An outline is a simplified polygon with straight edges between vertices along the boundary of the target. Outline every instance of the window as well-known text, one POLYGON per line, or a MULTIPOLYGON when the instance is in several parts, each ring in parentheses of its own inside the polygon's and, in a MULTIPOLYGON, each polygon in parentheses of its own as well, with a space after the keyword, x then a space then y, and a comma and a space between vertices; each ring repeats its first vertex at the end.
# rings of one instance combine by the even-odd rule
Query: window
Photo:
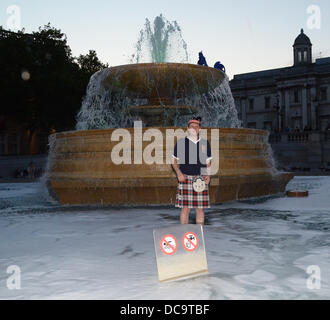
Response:
POLYGON ((298 62, 302 62, 302 53, 299 49, 298 54, 298 62))
POLYGON ((270 97, 265 97, 265 109, 270 109, 270 97))
POLYGON ((325 101, 329 100, 327 98, 327 87, 323 87, 325 88, 321 88, 321 101, 325 101))
POLYGON ((249 110, 254 110, 254 99, 250 99, 249 102, 249 110))
POLYGON ((248 128, 256 129, 256 122, 248 122, 248 128))
POLYGON ((294 103, 299 103, 299 91, 300 90, 296 89, 294 91, 294 103))
POLYGON ((330 122, 330 118, 326 117, 322 117, 320 120, 320 125, 321 131, 326 131, 328 126, 330 122))
POLYGON ((304 50, 304 61, 307 62, 307 50, 304 50))
POLYGON ((301 117, 294 117, 296 118, 292 118, 291 121, 293 130, 297 130, 295 129, 301 130, 301 125, 302 121, 301 117))

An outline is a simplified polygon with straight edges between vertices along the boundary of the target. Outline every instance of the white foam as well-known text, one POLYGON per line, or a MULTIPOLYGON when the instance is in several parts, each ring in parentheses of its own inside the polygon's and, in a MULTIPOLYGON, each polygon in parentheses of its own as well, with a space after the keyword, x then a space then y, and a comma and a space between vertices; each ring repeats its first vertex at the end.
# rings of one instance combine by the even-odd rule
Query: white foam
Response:
POLYGON ((154 249, 152 229, 179 224, 179 211, 174 208, 135 208, 117 209, 113 208, 87 209, 83 207, 62 207, 49 204, 39 193, 37 184, 0 184, 0 299, 210 299, 330 299, 330 280, 329 236, 330 220, 329 197, 330 177, 295 177, 288 187, 308 189, 310 195, 306 200, 282 197, 265 200, 254 204, 247 202, 235 202, 213 207, 205 213, 210 223, 204 227, 205 242, 209 274, 201 277, 168 283, 159 283, 154 249), (7 290, 6 283, 9 276, 6 271, 9 265, 18 265, 21 270, 21 290, 7 290), (306 282, 310 275, 306 271, 309 265, 317 265, 321 268, 322 285, 320 290, 307 289, 306 282))

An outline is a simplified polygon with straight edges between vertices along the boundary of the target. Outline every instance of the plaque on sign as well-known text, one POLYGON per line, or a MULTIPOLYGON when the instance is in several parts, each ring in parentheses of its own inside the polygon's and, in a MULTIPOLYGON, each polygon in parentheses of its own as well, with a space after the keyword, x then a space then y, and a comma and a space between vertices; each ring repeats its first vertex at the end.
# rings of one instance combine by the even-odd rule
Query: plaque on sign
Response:
POLYGON ((155 251, 156 257, 159 281, 163 281, 174 280, 189 277, 197 276, 208 273, 208 269, 204 242, 203 229, 202 225, 188 225, 182 225, 172 226, 167 228, 157 229, 153 231, 155 251))

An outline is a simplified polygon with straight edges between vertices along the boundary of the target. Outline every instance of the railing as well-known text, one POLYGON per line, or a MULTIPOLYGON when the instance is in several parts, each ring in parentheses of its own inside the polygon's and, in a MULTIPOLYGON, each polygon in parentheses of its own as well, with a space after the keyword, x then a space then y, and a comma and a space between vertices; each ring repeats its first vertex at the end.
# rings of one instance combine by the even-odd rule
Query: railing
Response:
POLYGON ((287 133, 271 132, 269 136, 269 143, 273 144, 280 143, 302 143, 313 142, 330 141, 330 130, 326 130, 328 131, 311 131, 297 132, 287 133))
POLYGON ((299 133, 289 133, 288 136, 288 142, 308 142, 309 140, 309 133, 305 132, 301 133, 297 132, 299 133))

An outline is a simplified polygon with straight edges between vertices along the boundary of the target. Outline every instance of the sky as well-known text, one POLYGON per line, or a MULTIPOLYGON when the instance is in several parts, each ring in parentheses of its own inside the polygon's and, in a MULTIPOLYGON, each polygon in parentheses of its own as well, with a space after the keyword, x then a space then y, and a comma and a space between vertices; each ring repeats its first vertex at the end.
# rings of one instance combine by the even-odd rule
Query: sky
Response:
POLYGON ((203 52, 210 67, 217 61, 221 61, 225 66, 230 79, 237 74, 290 66, 293 64, 293 44, 302 27, 313 43, 313 58, 330 57, 330 0, 230 0, 203 0, 162 0, 123 0, 119 1, 107 0, 82 1, 72 0, 47 1, 43 0, 19 0, 15 1, 0 0, 0 24, 3 28, 12 30, 17 23, 29 33, 48 23, 65 33, 74 56, 87 53, 94 49, 102 62, 112 66, 130 63, 129 59, 135 52, 135 45, 138 39, 140 30, 143 29, 146 17, 152 22, 157 15, 162 14, 168 21, 177 21, 182 30, 182 36, 187 44, 190 63, 197 63, 199 50, 203 52), (8 11, 13 4, 19 8, 20 18, 13 23, 13 13, 8 11))

